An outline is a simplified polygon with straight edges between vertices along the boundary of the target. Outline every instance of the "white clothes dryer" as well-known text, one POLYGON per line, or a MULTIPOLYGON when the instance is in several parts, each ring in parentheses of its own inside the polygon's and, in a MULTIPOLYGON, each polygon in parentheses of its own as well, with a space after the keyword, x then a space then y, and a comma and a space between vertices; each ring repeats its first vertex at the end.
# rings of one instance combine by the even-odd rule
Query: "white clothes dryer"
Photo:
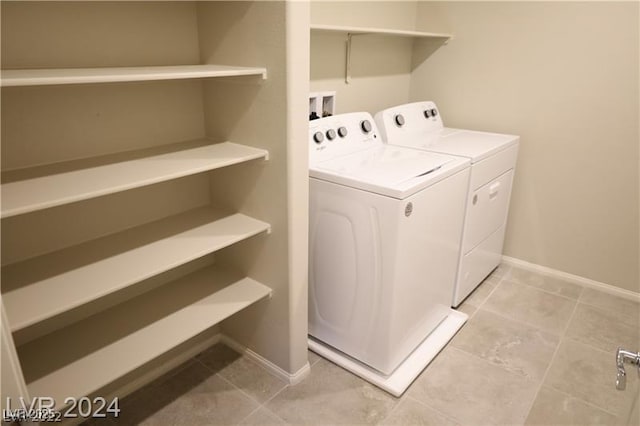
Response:
POLYGON ((462 245, 452 302, 452 306, 457 307, 501 262, 505 231, 512 185, 518 150, 519 136, 448 128, 444 127, 441 117, 435 103, 428 101, 402 105, 383 110, 375 115, 375 119, 384 140, 389 144, 420 149, 430 152, 454 155, 470 159, 472 163, 470 183, 467 198, 462 245))
POLYGON ((447 343, 467 319, 466 315, 452 310, 450 304, 459 256, 470 164, 469 159, 383 144, 370 113, 349 113, 311 121, 309 133, 310 210, 309 295, 309 348, 398 397, 447 343))

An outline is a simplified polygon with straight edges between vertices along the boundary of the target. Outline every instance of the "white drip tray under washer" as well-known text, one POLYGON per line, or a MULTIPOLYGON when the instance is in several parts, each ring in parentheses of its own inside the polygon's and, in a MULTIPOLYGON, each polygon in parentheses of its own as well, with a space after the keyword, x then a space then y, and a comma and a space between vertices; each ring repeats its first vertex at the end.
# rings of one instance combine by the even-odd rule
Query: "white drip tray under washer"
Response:
POLYGON ((400 397, 417 377, 447 344, 464 324, 468 319, 468 315, 452 309, 445 318, 401 364, 392 374, 386 376, 358 361, 310 336, 308 340, 308 346, 310 350, 380 388, 396 397, 400 397))

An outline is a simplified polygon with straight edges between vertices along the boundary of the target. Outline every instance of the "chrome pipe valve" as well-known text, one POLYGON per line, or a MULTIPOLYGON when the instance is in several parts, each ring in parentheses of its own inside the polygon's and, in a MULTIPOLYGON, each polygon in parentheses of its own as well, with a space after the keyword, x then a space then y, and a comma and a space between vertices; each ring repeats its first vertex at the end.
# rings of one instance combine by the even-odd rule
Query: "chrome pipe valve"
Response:
POLYGON ((616 381, 616 389, 621 390, 625 390, 626 386, 626 373, 624 364, 625 362, 629 363, 633 365, 638 369, 638 374, 640 378, 640 353, 628 351, 621 348, 618 348, 616 355, 617 378, 616 381))

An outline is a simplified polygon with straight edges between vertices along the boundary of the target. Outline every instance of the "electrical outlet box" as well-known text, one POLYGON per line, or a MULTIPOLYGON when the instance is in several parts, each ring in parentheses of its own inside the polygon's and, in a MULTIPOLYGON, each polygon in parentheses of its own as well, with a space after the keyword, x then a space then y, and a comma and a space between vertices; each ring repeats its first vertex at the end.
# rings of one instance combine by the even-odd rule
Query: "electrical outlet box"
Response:
POLYGON ((311 120, 333 115, 335 114, 335 103, 336 91, 328 91, 326 92, 314 92, 309 94, 309 119, 311 120))

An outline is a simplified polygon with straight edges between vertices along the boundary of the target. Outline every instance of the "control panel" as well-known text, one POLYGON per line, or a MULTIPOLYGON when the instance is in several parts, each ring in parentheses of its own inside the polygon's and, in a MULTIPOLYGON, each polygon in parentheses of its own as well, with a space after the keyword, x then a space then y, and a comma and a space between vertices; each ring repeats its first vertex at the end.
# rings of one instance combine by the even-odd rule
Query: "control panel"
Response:
POLYGON ((314 120, 309 123, 309 158, 310 164, 314 164, 356 152, 360 152, 364 149, 377 147, 383 144, 382 140, 378 134, 376 124, 372 116, 366 112, 341 114, 314 120))
POLYGON ((440 131, 443 127, 443 123, 438 109, 434 102, 430 101, 426 101, 402 105, 384 110, 376 114, 375 120, 382 136, 386 140, 396 140, 400 138, 422 137, 427 134, 440 131))

